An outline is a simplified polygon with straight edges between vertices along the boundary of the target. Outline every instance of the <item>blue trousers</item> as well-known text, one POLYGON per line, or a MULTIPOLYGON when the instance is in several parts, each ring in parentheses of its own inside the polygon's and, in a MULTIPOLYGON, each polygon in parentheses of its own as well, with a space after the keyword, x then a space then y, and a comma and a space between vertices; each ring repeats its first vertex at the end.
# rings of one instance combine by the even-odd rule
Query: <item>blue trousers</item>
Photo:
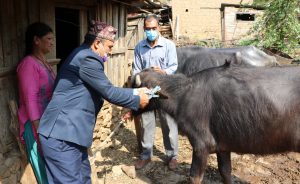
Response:
POLYGON ((47 138, 42 135, 39 135, 40 143, 41 143, 44 156, 46 163, 46 170, 49 184, 91 184, 91 177, 90 179, 91 171, 90 164, 88 158, 87 148, 73 143, 49 137, 47 138))
POLYGON ((142 144, 142 148, 141 159, 150 159, 153 154, 153 146, 155 137, 156 119, 156 114, 157 114, 160 121, 163 136, 163 140, 166 153, 166 156, 170 159, 177 159, 178 153, 178 127, 176 123, 173 118, 166 113, 160 110, 157 110, 156 113, 153 111, 146 112, 141 115, 141 120, 142 138, 141 142, 142 144))

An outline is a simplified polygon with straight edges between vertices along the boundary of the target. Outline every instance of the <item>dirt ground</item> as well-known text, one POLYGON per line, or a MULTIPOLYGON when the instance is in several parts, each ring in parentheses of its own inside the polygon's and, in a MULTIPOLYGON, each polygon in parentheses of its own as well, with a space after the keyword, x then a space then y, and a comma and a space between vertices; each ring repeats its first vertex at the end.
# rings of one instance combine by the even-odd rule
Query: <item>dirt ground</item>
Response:
MULTIPOLYGON (((138 152, 134 123, 129 121, 119 130, 117 135, 114 135, 109 143, 97 154, 96 160, 92 166, 92 172, 93 184, 189 184, 189 172, 192 155, 192 148, 185 136, 179 136, 179 147, 178 166, 175 171, 170 171, 164 162, 164 148, 161 130, 158 123, 156 130, 154 151, 154 155, 151 162, 142 170, 136 171, 133 166, 139 155, 138 152)), ((232 153, 231 157, 232 163, 232 179, 234 184, 300 184, 300 153, 286 153, 264 156, 257 156, 249 154, 239 155, 232 153)), ((207 168, 204 177, 203 184, 221 184, 222 180, 217 168, 217 160, 215 154, 211 154, 208 159, 207 168)), ((281 65, 287 65, 286 60, 281 60, 277 58, 281 65)), ((191 45, 189 42, 183 43, 178 46, 191 45)), ((290 64, 290 59, 287 63, 290 64)))
MULTIPOLYGON (((192 155, 192 149, 186 137, 180 135, 179 142, 179 151, 178 166, 175 171, 170 171, 164 163, 164 150, 161 129, 157 125, 155 140, 154 155, 151 162, 143 169, 135 172, 133 164, 138 157, 137 141, 135 135, 135 130, 133 122, 127 122, 104 148, 97 155, 95 163, 92 167, 93 179, 93 184, 181 184, 185 184, 189 183, 188 178, 192 155)), ((267 156, 239 155, 232 153, 232 173, 233 183, 242 184, 300 184, 300 154, 296 153, 291 153, 272 155, 267 156)), ((222 183, 220 175, 217 168, 216 154, 211 154, 208 160, 208 163, 203 182, 205 184, 217 184, 222 183)))

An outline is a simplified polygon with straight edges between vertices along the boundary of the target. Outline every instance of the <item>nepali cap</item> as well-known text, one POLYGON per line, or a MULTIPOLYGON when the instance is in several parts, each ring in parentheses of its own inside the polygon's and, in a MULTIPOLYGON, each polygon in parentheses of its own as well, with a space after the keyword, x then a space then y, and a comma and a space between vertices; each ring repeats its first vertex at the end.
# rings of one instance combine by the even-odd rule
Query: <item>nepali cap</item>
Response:
POLYGON ((117 34, 117 29, 112 26, 107 24, 104 22, 97 21, 93 20, 91 20, 89 26, 88 34, 90 34, 96 36, 97 38, 111 40, 109 41, 113 41, 115 40, 116 32, 117 34))

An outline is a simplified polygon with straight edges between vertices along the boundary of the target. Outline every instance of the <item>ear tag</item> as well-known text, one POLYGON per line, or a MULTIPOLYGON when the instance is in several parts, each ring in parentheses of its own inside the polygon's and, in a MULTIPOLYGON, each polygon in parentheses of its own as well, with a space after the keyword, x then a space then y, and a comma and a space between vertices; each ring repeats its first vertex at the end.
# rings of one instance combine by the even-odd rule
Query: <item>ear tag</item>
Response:
POLYGON ((157 87, 152 88, 147 92, 148 96, 149 99, 154 98, 158 98, 159 96, 157 93, 161 90, 160 86, 155 86, 157 87))

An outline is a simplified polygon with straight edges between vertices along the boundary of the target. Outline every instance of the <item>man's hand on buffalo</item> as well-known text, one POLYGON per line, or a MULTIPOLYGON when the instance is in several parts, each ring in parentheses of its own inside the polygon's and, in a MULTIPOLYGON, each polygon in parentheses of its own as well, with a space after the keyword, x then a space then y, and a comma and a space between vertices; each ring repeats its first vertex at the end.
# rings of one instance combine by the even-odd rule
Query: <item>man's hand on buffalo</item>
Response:
POLYGON ((138 89, 138 94, 140 98, 140 107, 143 108, 148 105, 149 101, 148 94, 147 94, 149 90, 148 88, 144 87, 142 88, 138 88, 137 91, 138 89))
POLYGON ((166 72, 159 67, 158 66, 155 66, 151 67, 154 71, 162 74, 166 74, 166 72))

